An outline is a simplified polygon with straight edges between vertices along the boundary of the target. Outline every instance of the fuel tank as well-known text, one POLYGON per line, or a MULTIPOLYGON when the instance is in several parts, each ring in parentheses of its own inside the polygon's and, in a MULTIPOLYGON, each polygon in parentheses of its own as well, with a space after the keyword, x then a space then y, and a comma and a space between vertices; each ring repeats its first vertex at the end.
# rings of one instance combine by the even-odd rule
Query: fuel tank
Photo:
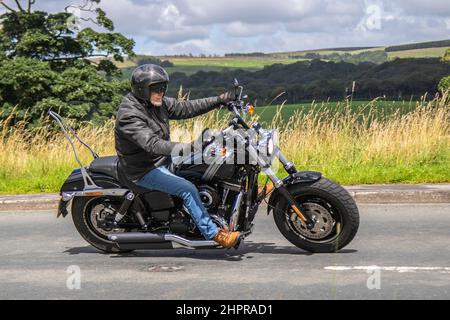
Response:
POLYGON ((232 179, 235 174, 236 166, 235 164, 207 164, 203 163, 201 164, 186 164, 182 165, 176 173, 178 175, 189 180, 199 179, 207 181, 214 179, 225 180, 232 179))

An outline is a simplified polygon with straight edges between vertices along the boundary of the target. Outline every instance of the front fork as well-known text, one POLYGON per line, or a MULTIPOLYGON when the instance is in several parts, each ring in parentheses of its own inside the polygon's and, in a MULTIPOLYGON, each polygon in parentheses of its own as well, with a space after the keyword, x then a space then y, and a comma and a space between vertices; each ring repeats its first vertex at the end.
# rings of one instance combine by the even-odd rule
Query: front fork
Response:
MULTIPOLYGON (((298 203, 289 191, 286 186, 281 179, 279 179, 268 164, 262 163, 263 172, 271 179, 275 187, 282 196, 284 196, 290 206, 299 217, 306 225, 308 229, 312 229, 316 222, 314 218, 310 213, 303 209, 302 205, 298 203)), ((296 169, 294 164, 287 159, 282 152, 278 149, 275 154, 283 165, 283 166, 287 173, 291 175, 297 173, 297 169, 296 169)))

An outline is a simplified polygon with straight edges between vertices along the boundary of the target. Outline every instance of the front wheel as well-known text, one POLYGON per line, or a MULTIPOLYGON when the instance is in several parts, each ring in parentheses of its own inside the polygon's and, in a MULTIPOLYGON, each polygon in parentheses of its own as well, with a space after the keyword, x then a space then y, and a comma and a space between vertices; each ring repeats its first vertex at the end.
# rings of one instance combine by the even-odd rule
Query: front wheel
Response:
POLYGON ((285 238, 298 247, 313 253, 328 253, 337 252, 350 243, 356 234, 359 226, 359 213, 355 202, 349 193, 341 186, 325 178, 321 178, 320 180, 313 183, 305 184, 297 184, 289 187, 289 190, 296 200, 302 206, 302 210, 308 211, 316 220, 316 224, 311 230, 306 227, 306 225, 292 209, 285 198, 280 195, 274 204, 273 209, 275 222, 278 228, 285 238))

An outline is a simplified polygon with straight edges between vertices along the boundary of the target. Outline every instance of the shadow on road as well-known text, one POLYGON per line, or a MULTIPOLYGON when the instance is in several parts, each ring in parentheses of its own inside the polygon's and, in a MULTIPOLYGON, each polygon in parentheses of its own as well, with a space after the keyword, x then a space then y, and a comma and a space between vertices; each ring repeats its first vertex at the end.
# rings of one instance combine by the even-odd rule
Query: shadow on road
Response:
MULTIPOLYGON (((275 254, 312 256, 313 254, 293 246, 278 246, 273 243, 256 243, 249 241, 242 244, 238 250, 230 249, 231 250, 221 249, 206 249, 202 250, 184 249, 162 250, 141 250, 128 253, 118 254, 106 254, 90 246, 71 248, 63 252, 71 255, 84 254, 93 254, 108 255, 112 258, 120 258, 165 257, 182 257, 195 259, 208 260, 240 261, 253 258, 252 253, 261 254, 275 254)), ((344 249, 338 252, 340 254, 356 253, 357 250, 344 249)))

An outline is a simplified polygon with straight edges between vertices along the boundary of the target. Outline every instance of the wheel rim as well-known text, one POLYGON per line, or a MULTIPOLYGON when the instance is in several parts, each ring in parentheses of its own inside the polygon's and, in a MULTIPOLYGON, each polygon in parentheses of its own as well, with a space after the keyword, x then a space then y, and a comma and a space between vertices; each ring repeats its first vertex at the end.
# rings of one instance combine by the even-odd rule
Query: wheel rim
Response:
POLYGON ((125 232, 125 229, 121 228, 110 228, 108 229, 101 226, 101 225, 109 215, 114 214, 109 207, 113 206, 113 202, 109 202, 109 199, 99 198, 94 198, 86 204, 84 216, 88 225, 90 230, 103 239, 107 239, 107 236, 113 233, 125 232))
POLYGON ((316 219, 317 222, 313 229, 309 230, 306 225, 292 209, 286 210, 286 221, 291 231, 292 231, 300 237, 310 242, 319 243, 325 243, 333 241, 341 234, 343 225, 343 219, 341 214, 338 209, 333 206, 327 201, 321 198, 313 197, 301 197, 295 199, 301 204, 303 209, 316 219))
POLYGON ((322 239, 327 237, 331 233, 336 222, 326 208, 318 204, 314 203, 304 203, 302 206, 306 213, 310 214, 316 222, 313 229, 308 229, 306 223, 302 220, 299 217, 294 211, 290 218, 291 221, 298 231, 303 235, 311 239, 322 239))

